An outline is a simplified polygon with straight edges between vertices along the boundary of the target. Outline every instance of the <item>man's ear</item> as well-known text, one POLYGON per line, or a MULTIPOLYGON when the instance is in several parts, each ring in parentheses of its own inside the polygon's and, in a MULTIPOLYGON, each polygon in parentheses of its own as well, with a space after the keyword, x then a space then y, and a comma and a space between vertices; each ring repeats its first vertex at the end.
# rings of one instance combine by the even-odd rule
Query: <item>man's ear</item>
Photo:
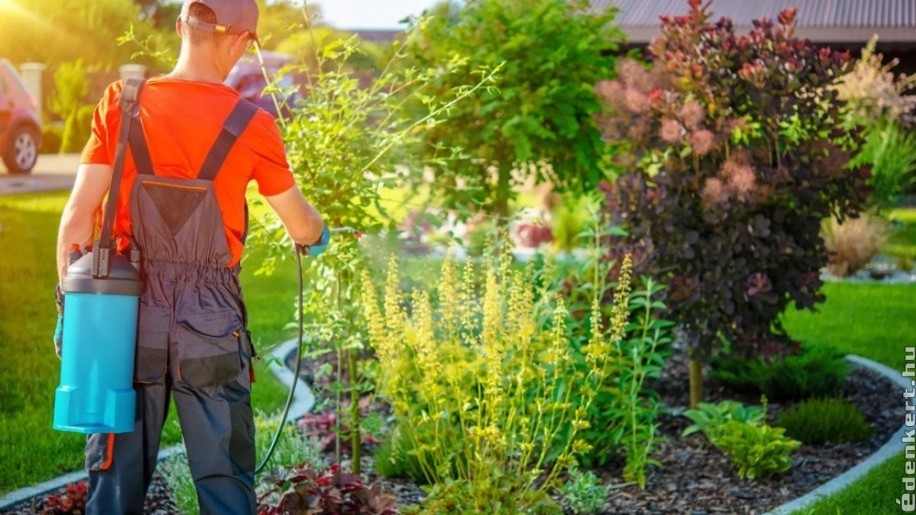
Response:
POLYGON ((176 21, 175 27, 177 35, 178 35, 180 39, 182 36, 182 22, 180 16, 176 21))

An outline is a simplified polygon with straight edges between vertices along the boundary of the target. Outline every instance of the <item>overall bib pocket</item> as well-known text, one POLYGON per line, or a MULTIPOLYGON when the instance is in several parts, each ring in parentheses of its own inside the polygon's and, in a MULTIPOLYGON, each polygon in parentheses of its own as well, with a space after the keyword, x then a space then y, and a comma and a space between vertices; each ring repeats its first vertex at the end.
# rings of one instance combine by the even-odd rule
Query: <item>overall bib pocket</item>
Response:
POLYGON ((244 332, 236 314, 232 311, 187 316, 177 327, 178 380, 194 388, 222 386, 236 380, 243 367, 243 360, 240 335, 244 332))

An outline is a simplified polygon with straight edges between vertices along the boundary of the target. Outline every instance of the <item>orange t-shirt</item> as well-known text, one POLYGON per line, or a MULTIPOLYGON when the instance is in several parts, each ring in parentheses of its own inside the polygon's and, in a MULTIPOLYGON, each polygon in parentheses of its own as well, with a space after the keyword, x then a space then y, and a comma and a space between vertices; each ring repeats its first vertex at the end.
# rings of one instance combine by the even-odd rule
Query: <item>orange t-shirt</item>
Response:
MULTIPOLYGON (((222 84, 197 82, 155 76, 147 81, 140 93, 140 118, 156 176, 194 179, 218 135, 224 122, 240 97, 235 90, 222 84)), ((272 196, 286 191, 296 183, 286 160, 284 146, 274 119, 268 112, 259 109, 228 155, 213 185, 225 228, 228 246, 232 254, 232 267, 240 260, 243 248, 242 238, 246 226, 245 195, 248 183, 254 179, 262 196, 272 196)), ((113 165, 121 121, 120 98, 123 84, 119 81, 108 86, 94 113, 91 136, 81 155, 81 163, 113 165)), ((129 200, 137 173, 131 152, 127 150, 114 228, 115 236, 131 235, 129 200)))

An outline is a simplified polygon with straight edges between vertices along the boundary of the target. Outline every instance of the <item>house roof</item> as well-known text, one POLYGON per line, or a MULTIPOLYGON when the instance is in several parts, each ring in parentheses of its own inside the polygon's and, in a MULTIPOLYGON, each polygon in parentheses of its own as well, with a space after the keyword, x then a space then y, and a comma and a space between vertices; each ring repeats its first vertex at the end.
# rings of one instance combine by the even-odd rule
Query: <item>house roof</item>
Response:
MULTIPOLYGON (((738 29, 751 27, 752 20, 767 17, 774 19, 781 10, 794 7, 798 9, 796 20, 799 36, 823 43, 840 43, 865 42, 877 33, 882 44, 895 43, 916 43, 916 1, 912 0, 714 0, 710 7, 713 21, 723 17, 730 18, 738 29)), ((659 17, 666 14, 686 14, 688 10, 687 0, 591 0, 592 7, 600 9, 614 6, 619 9, 616 21, 619 27, 627 33, 629 42, 637 44, 648 43, 659 34, 659 17)))

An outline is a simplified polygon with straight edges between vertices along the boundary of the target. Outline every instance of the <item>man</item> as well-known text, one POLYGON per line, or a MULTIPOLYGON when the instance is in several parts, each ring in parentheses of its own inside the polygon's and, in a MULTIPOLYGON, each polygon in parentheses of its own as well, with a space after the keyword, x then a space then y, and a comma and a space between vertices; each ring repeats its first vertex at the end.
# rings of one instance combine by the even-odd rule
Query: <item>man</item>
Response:
MULTIPOLYGON (((319 214, 302 196, 289 169, 278 130, 272 116, 242 101, 235 91, 222 84, 232 67, 256 38, 258 11, 254 0, 185 0, 175 27, 182 41, 178 63, 170 74, 149 79, 143 87, 131 123, 130 150, 125 161, 114 227, 122 251, 132 244, 140 248, 143 291, 140 301, 135 376, 138 409, 136 428, 131 434, 91 434, 86 446, 86 465, 90 475, 88 514, 142 513, 146 492, 153 473, 169 397, 174 396, 202 513, 253 513, 256 508, 254 485, 254 427, 250 401, 252 348, 237 277, 247 227, 246 186, 253 179, 297 245, 310 246, 313 256, 328 244, 328 233, 319 214)), ((58 271, 65 275, 67 248, 74 243, 86 248, 92 241, 94 218, 110 185, 120 125, 126 121, 119 108, 122 83, 110 85, 94 114, 91 138, 84 149, 74 189, 62 216, 58 239, 58 271)))

